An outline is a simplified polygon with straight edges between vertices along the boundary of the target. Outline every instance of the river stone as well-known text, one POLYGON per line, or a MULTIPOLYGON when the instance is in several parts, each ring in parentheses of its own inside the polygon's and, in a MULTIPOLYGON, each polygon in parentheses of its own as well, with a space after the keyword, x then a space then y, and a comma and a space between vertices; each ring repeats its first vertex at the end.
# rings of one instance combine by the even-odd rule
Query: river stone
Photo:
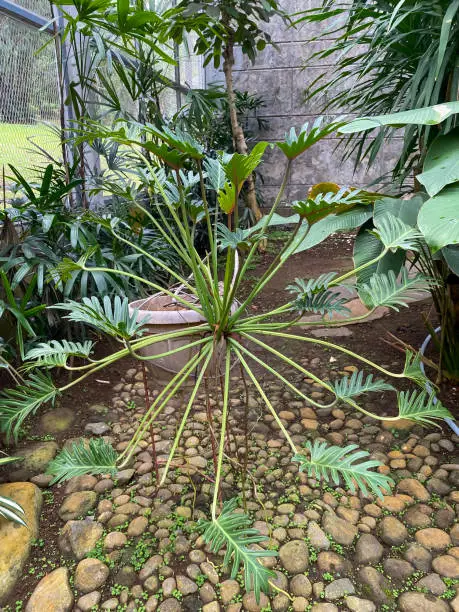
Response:
POLYGON ((343 597, 347 595, 351 595, 356 592, 353 583, 347 578, 343 578, 341 579, 335 580, 329 584, 325 588, 325 598, 329 600, 334 601, 343 597))
POLYGON ((364 567, 359 570, 358 575, 359 580, 364 586, 361 593, 377 604, 388 604, 392 601, 389 595, 391 591, 391 583, 382 574, 372 567, 364 567))
POLYGON ((307 535, 309 539, 311 546, 319 550, 327 550, 330 548, 331 544, 323 530, 320 527, 315 521, 311 521, 308 525, 307 531, 307 535))
POLYGON ((93 608, 98 609, 97 607, 101 599, 101 593, 98 591, 93 591, 80 597, 77 602, 77 607, 83 612, 90 612, 93 608))
POLYGON ((371 601, 354 596, 352 595, 346 598, 346 604, 348 608, 352 612, 376 612, 376 608, 375 604, 371 601))
POLYGON ((442 576, 450 578, 459 579, 459 560, 454 557, 450 555, 443 555, 434 559, 432 565, 433 569, 442 576))
POLYGON ((98 540, 102 537, 103 531, 103 526, 99 523, 94 521, 89 518, 79 521, 71 520, 66 523, 61 532, 58 543, 61 551, 66 554, 72 555, 78 560, 83 559, 95 546, 98 540))
POLYGON ((317 567, 320 573, 330 573, 343 576, 349 574, 352 570, 352 563, 334 551, 323 551, 319 553, 317 561, 317 567))
POLYGON ((403 543, 408 537, 408 531, 401 521, 391 516, 386 516, 381 521, 379 526, 381 538, 385 543, 391 546, 397 546, 403 543))
POLYGON ((49 463, 53 460, 57 453, 58 449, 57 443, 53 441, 48 441, 35 444, 20 451, 21 461, 10 464, 10 480, 29 479, 33 476, 44 473, 49 463))
POLYGON ((309 598, 312 592, 312 585, 309 579, 306 575, 302 574, 297 574, 291 579, 290 584, 290 593, 297 597, 302 597, 309 598))
POLYGON ((327 533, 339 544, 350 546, 358 533, 358 529, 353 525, 346 521, 336 516, 334 513, 327 511, 324 515, 322 525, 326 533, 327 533))
POLYGON ((103 422, 98 422, 96 423, 90 423, 86 424, 84 430, 89 433, 95 436, 102 436, 110 432, 111 428, 107 424, 103 422))
POLYGON ((75 412, 67 408, 58 408, 47 412, 41 417, 41 426, 46 433, 54 434, 66 431, 71 427, 75 419, 75 412))
POLYGON ((302 540, 292 540, 280 548, 279 553, 279 557, 282 564, 287 571, 292 574, 299 574, 305 572, 309 565, 309 552, 307 544, 302 540))
POLYGON ((159 612, 181 612, 182 610, 182 606, 180 602, 176 599, 174 598, 166 598, 160 605, 158 609, 159 612))
POLYGON ((430 498, 430 494, 422 483, 417 480, 413 478, 403 478, 398 484, 396 489, 398 493, 406 494, 422 502, 427 502, 430 498))
POLYGON ((407 561, 401 559, 393 558, 386 558, 383 564, 384 572, 389 576, 396 582, 402 582, 410 576, 413 572, 413 566, 407 561))
POLYGON ((75 587, 84 593, 88 593, 98 589, 105 583, 109 575, 109 568, 104 563, 97 559, 89 558, 80 561, 75 572, 75 587))
POLYGON ((426 528, 416 532, 415 536, 418 543, 425 547, 426 549, 440 552, 446 549, 451 543, 451 537, 444 531, 437 528, 426 528))
POLYGON ((14 587, 16 582, 22 574, 23 567, 30 553, 32 541, 38 537, 38 531, 40 512, 42 504, 42 494, 39 488, 31 483, 12 483, 0 485, 0 495, 12 499, 22 506, 25 513, 26 528, 0 517, 0 603, 7 597, 14 587))
POLYGON ((73 594, 69 584, 68 573, 68 568, 61 567, 46 575, 38 584, 34 590, 25 608, 25 612, 67 612, 71 610, 73 606, 73 594))
POLYGON ((401 595, 398 601, 398 605, 401 612, 448 612, 450 608, 448 603, 429 594, 414 592, 408 592, 401 595))
POLYGON ((243 601, 244 610, 248 612, 261 612, 261 610, 266 609, 269 604, 269 600, 266 595, 262 591, 260 594, 259 602, 258 604, 254 593, 250 592, 245 594, 242 601, 243 601))
POLYGON ((416 583, 416 587, 423 589, 428 589, 428 591, 434 595, 439 596, 445 592, 446 588, 445 584, 438 574, 432 573, 427 575, 421 579, 416 583))
POLYGON ((355 550, 355 563, 365 565, 367 564, 378 563, 381 559, 383 555, 384 549, 383 547, 376 537, 371 534, 363 534, 357 542, 355 550))
POLYGON ((84 515, 95 507, 97 502, 97 494, 93 491, 79 491, 71 494, 65 498, 60 508, 58 513, 61 519, 65 521, 72 520, 84 515))
POLYGON ((240 590, 240 585, 235 579, 229 579, 222 582, 220 586, 220 594, 222 602, 226 605, 226 604, 230 603, 233 598, 234 597, 239 594, 240 590))
POLYGON ((416 567, 415 568, 424 572, 430 571, 432 559, 431 553, 422 546, 416 543, 411 543, 408 547, 404 554, 404 558, 416 567))

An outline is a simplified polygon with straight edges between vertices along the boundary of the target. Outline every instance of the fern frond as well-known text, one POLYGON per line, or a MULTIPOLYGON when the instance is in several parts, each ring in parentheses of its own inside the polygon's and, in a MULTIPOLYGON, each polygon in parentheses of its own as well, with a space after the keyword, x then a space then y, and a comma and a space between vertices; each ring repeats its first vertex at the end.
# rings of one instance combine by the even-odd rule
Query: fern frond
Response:
POLYGON ((38 367, 64 367, 69 357, 74 356, 72 357, 88 358, 92 351, 94 344, 92 341, 78 342, 52 340, 48 343, 39 343, 26 354, 24 360, 31 362, 23 364, 23 369, 28 370, 38 367))
POLYGON ((394 390, 393 386, 380 379, 373 380, 373 375, 371 374, 364 380, 364 371, 354 371, 350 377, 345 376, 341 379, 334 382, 334 388, 336 396, 341 399, 356 397, 368 392, 382 391, 389 390, 394 390))
POLYGON ((25 513, 22 507, 13 500, 7 497, 0 495, 0 516, 6 519, 21 525, 23 526, 27 526, 24 519, 25 513))
POLYGON ((407 304, 415 299, 413 292, 429 291, 429 280, 424 276, 419 274, 410 278, 406 269, 402 268, 400 279, 397 279, 395 274, 391 269, 386 273, 373 274, 369 279, 369 283, 359 286, 359 294, 362 300, 368 307, 373 308, 384 306, 391 308, 398 311, 400 306, 407 307, 407 304))
POLYGON ((118 296, 114 297, 113 304, 109 296, 104 296, 102 303, 96 296, 89 298, 83 298, 82 303, 71 300, 65 303, 57 304, 52 307, 62 310, 68 310, 69 314, 64 317, 73 322, 83 323, 91 326, 108 335, 123 340, 129 340, 136 336, 141 334, 144 325, 144 321, 138 319, 138 309, 131 314, 129 313, 128 300, 127 298, 122 299, 118 296))
POLYGON ((372 232, 381 240, 386 248, 394 251, 398 249, 418 251, 418 241, 422 238, 422 234, 416 229, 406 224, 399 218, 389 213, 382 215, 377 221, 375 218, 375 225, 376 229, 372 232))
POLYGON ((53 479, 51 484, 77 476, 88 474, 109 474, 113 476, 117 473, 116 460, 117 462, 117 454, 113 447, 101 438, 92 438, 87 446, 84 440, 76 441, 69 449, 63 449, 57 456, 48 466, 47 473, 53 475, 53 479))
POLYGON ((277 556, 277 552, 272 550, 255 550, 249 547, 260 543, 268 539, 251 526, 251 518, 244 513, 236 511, 238 504, 237 497, 223 503, 222 513, 215 520, 201 521, 200 525, 203 530, 203 539, 210 546, 210 550, 214 553, 218 553, 222 548, 227 547, 223 563, 226 566, 232 565, 231 578, 235 578, 241 566, 244 565, 245 583, 247 591, 253 590, 258 603, 261 591, 266 593, 269 588, 269 580, 276 575, 258 561, 262 558, 277 556))
POLYGON ((440 426, 435 421, 449 418, 453 418, 448 409, 442 405, 440 401, 436 399, 434 395, 430 395, 425 391, 414 390, 411 394, 408 392, 402 392, 398 393, 398 402, 399 418, 404 418, 425 426, 429 425, 440 426))
POLYGON ((349 445, 343 448, 336 446, 330 446, 326 443, 315 440, 313 444, 309 441, 305 445, 310 454, 309 458, 301 454, 294 455, 293 460, 300 463, 299 472, 307 472, 309 476, 339 485, 341 477, 352 493, 356 492, 356 485, 366 496, 369 490, 380 497, 384 496, 382 490, 389 490, 393 482, 389 476, 372 471, 373 468, 382 466, 381 462, 369 458, 369 452, 362 450, 357 450, 358 446, 354 444, 349 445))
POLYGON ((59 391, 47 374, 41 372, 31 373, 29 378, 22 384, 14 388, 4 390, 0 395, 0 429, 6 432, 8 440, 12 437, 16 442, 23 424, 26 418, 34 414, 43 404, 54 401, 59 391))

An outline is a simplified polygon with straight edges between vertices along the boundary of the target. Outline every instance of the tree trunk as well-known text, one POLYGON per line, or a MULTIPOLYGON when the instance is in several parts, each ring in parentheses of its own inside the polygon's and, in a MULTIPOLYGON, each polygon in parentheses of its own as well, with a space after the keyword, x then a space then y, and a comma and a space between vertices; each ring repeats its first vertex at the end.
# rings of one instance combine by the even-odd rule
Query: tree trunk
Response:
MULTIPOLYGON (((233 83, 234 49, 234 42, 230 37, 224 48, 224 60, 223 69, 225 78, 229 109, 232 132, 235 151, 244 155, 248 153, 248 149, 244 133, 237 116, 236 99, 233 83)), ((247 192, 246 190, 246 198, 247 204, 254 216, 257 222, 264 216, 257 202, 254 178, 252 174, 246 181, 247 192)))

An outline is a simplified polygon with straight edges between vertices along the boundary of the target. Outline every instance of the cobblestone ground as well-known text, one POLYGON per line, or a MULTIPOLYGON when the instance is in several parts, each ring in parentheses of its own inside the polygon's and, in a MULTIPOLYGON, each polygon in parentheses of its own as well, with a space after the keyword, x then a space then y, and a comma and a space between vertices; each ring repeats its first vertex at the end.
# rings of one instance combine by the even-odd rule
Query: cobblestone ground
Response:
MULTIPOLYGON (((260 532, 269 537, 264 546, 278 551, 278 557, 265 559, 276 575, 271 593, 257 603, 253 595, 245 591, 242 574, 233 579, 222 565, 222 556, 210 554, 196 528, 198 520, 207 516, 212 490, 213 466, 211 444, 204 395, 199 396, 166 484, 157 491, 150 437, 146 437, 136 450, 134 463, 114 478, 79 476, 60 486, 48 487, 49 478, 40 473, 30 478, 49 497, 55 495, 54 518, 60 528, 55 561, 47 561, 48 540, 35 541, 34 563, 26 565, 25 573, 33 574, 32 592, 5 610, 25 609, 29 612, 106 610, 235 612, 294 611, 334 612, 339 610, 370 611, 439 612, 459 609, 459 554, 457 439, 449 429, 427 430, 399 421, 388 430, 374 420, 341 407, 313 409, 277 383, 264 378, 263 384, 299 449, 310 438, 324 439, 338 445, 354 442, 385 464, 380 469, 392 475, 397 485, 382 499, 351 492, 338 486, 323 486, 299 471, 276 423, 251 392, 247 398, 241 380, 235 375, 231 399, 229 456, 235 459, 225 462, 224 498, 241 493, 240 465, 247 461, 247 508, 260 532), (248 454, 245 447, 244 413, 248 413, 248 454)), ((110 406, 91 406, 89 422, 80 424, 86 435, 104 435, 120 451, 124 449, 144 411, 144 389, 141 371, 131 368, 114 388, 110 406)), ((164 463, 183 410, 183 397, 169 405, 154 428, 159 463, 164 463)), ((331 379, 352 371, 352 366, 340 361, 329 363, 315 358, 301 362, 316 373, 331 379)), ((300 377, 292 381, 318 402, 328 403, 319 385, 300 377)), ((381 394, 363 404, 383 415, 393 400, 381 394)), ((211 407, 218 431, 219 400, 212 398, 211 407)), ((66 415, 58 411, 44 416, 52 422, 66 415)), ((46 521, 49 507, 45 504, 41 520, 46 521)), ((51 444, 45 441, 38 448, 51 444)))

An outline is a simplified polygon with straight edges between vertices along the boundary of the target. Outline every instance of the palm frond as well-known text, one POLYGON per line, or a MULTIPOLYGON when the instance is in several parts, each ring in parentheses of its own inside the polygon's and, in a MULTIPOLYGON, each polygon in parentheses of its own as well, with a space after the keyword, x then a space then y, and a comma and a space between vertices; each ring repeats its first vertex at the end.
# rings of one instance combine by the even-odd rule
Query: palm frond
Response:
POLYGON ((408 303, 416 299, 414 292, 429 291, 429 279, 420 274, 413 277, 409 277, 406 268, 402 268, 399 280, 392 269, 385 273, 372 274, 367 284, 359 286, 359 296, 366 305, 371 308, 376 308, 380 306, 385 306, 398 311, 400 306, 407 307, 408 303))
POLYGON ((276 575, 258 561, 262 558, 277 556, 277 552, 272 550, 253 550, 250 546, 266 541, 268 538, 252 527, 250 517, 244 513, 236 511, 238 504, 237 497, 225 502, 220 515, 216 519, 200 522, 203 530, 203 539, 210 546, 210 550, 214 553, 218 553, 222 548, 227 547, 223 563, 226 566, 232 565, 231 578, 235 578, 241 566, 244 565, 245 581, 246 589, 254 591, 258 603, 260 598, 260 592, 267 592, 269 588, 269 580, 276 575))
POLYGON ((300 464, 299 470, 315 478, 339 485, 341 477, 352 493, 356 492, 356 485, 366 496, 369 490, 379 497, 383 496, 383 490, 389 490, 394 481, 388 476, 371 470, 382 465, 378 460, 368 459, 369 455, 368 451, 357 450, 358 446, 354 444, 344 447, 330 446, 326 443, 315 440, 313 444, 309 441, 305 445, 310 454, 309 458, 299 453, 292 458, 300 464))
POLYGON ((398 400, 399 418, 408 419, 425 426, 429 425, 440 426, 435 421, 449 418, 453 418, 449 411, 440 401, 436 399, 434 395, 430 395, 425 391, 415 390, 411 392, 402 392, 398 393, 398 400))
POLYGON ((356 397, 368 392, 372 392, 390 390, 394 390, 393 386, 380 379, 373 380, 373 374, 369 374, 364 381, 364 371, 354 371, 350 377, 345 376, 341 379, 334 382, 334 388, 336 396, 341 399, 356 397))
POLYGON ((117 462, 117 454, 113 447, 101 438, 92 438, 86 446, 84 439, 74 443, 70 448, 64 449, 58 455, 49 465, 46 472, 54 476, 51 484, 77 476, 87 474, 109 474, 113 476, 117 473, 116 460, 117 462))
POLYGON ((88 358, 92 351, 94 345, 93 341, 75 342, 64 340, 61 341, 53 340, 48 343, 39 343, 26 354, 24 360, 31 362, 23 364, 23 369, 29 370, 38 367, 61 367, 65 366, 69 357, 74 356, 72 357, 88 358))
POLYGON ((13 500, 7 497, 0 495, 0 516, 6 519, 21 525, 23 526, 27 526, 24 519, 25 513, 22 507, 13 500))
POLYGON ((387 249, 394 251, 398 249, 418 251, 418 241, 422 239, 422 235, 417 229, 406 224, 400 218, 388 213, 375 220, 375 229, 373 233, 379 238, 387 249))
POLYGON ((84 323, 91 326, 108 335, 124 340, 129 340, 142 333, 144 325, 144 321, 138 319, 138 309, 129 314, 128 299, 116 296, 113 301, 113 306, 110 297, 105 296, 102 301, 98 298, 94 296, 90 298, 83 298, 82 303, 71 300, 65 303, 56 304, 53 308, 70 311, 65 317, 73 322, 84 323))
POLYGON ((34 414, 43 404, 54 401, 59 391, 47 374, 40 372, 31 373, 29 378, 22 384, 14 388, 4 390, 0 395, 0 428, 6 432, 8 440, 12 437, 16 441, 26 418, 34 414))

